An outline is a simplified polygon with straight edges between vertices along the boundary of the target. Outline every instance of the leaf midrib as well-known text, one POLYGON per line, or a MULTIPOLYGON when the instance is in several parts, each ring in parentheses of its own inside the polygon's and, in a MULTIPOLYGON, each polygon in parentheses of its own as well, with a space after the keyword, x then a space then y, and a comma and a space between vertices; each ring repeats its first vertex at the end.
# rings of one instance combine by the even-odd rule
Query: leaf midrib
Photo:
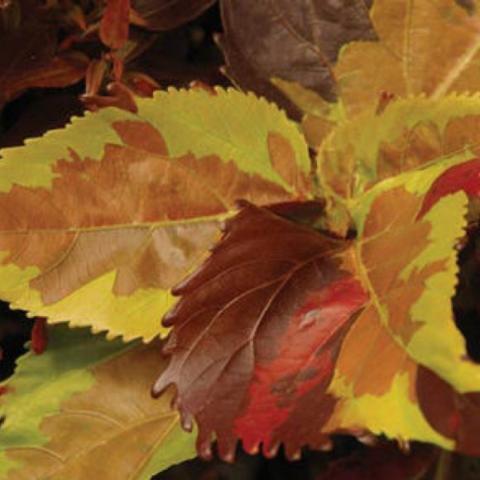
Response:
POLYGON ((34 233, 77 233, 88 232, 111 231, 119 229, 151 229, 174 226, 177 225, 184 225, 218 221, 222 221, 235 214, 235 210, 230 210, 223 213, 201 217, 194 217, 187 219, 164 220, 156 222, 149 222, 105 225, 89 227, 47 228, 32 228, 13 230, 4 230, 0 229, 0 234, 22 235, 26 235, 34 233))

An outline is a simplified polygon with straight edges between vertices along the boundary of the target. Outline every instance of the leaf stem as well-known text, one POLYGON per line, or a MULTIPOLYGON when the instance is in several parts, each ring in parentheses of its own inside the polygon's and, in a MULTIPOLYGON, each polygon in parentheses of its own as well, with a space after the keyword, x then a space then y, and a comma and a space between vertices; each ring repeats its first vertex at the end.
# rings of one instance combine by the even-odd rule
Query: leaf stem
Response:
POLYGON ((452 460, 452 454, 450 451, 442 450, 438 458, 436 469, 434 477, 434 480, 448 480, 451 468, 452 460))

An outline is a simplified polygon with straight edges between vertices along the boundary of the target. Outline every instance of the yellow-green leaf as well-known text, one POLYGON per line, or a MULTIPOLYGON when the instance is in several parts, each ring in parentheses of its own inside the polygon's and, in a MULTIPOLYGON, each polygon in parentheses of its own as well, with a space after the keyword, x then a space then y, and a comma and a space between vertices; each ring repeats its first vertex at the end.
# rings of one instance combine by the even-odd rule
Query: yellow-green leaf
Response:
POLYGON ((350 209, 356 202, 359 196, 380 181, 406 172, 424 168, 429 165, 465 161, 479 154, 480 97, 476 95, 450 95, 440 99, 434 99, 423 96, 393 101, 379 114, 366 111, 352 119, 338 124, 325 139, 318 150, 317 162, 318 166, 318 177, 322 192, 331 202, 330 215, 335 216, 335 205, 344 204, 350 209))
POLYGON ((50 322, 68 321, 73 325, 91 325, 94 331, 107 330, 110 337, 122 335, 126 340, 139 337, 149 340, 161 333, 160 319, 172 303, 170 289, 198 264, 217 239, 221 222, 233 212, 236 200, 244 199, 263 204, 308 197, 309 193, 309 158, 306 144, 296 126, 278 109, 264 100, 234 91, 217 89, 215 96, 201 90, 159 92, 154 99, 140 99, 138 115, 112 109, 74 119, 65 129, 49 132, 42 138, 28 141, 24 147, 2 150, 0 164, 0 297, 33 315, 47 317, 50 322))
POLYGON ((0 411, 4 419, 0 434, 0 478, 7 480, 29 480, 33 479, 68 480, 83 479, 87 471, 92 478, 123 480, 149 480, 153 474, 194 456, 194 435, 184 432, 180 427, 178 413, 171 409, 171 393, 166 394, 157 402, 150 397, 149 388, 156 371, 165 365, 159 341, 146 346, 138 342, 126 345, 119 341, 108 341, 102 336, 94 336, 84 329, 70 330, 64 325, 51 327, 49 349, 39 357, 30 353, 19 359, 15 376, 4 385, 6 392, 0 399, 0 411))

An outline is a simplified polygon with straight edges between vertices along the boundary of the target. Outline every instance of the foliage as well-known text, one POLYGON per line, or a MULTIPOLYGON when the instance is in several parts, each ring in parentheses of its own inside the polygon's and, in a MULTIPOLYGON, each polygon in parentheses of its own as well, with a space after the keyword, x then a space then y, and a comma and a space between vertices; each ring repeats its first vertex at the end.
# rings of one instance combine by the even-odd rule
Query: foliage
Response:
MULTIPOLYGON (((68 21, 84 32, 51 47, 40 77, 35 66, 13 63, 4 92, 4 102, 31 86, 63 86, 85 77, 85 105, 92 110, 65 127, 0 153, 0 297, 37 319, 31 345, 33 352, 20 359, 15 375, 3 385, 0 405, 5 418, 0 433, 0 478, 79 478, 86 470, 104 478, 144 478, 196 454, 209 459, 214 441, 223 460, 233 461, 239 441, 245 451, 274 457, 281 446, 289 460, 299 459, 303 448, 329 450, 332 436, 343 432, 364 440, 383 435, 405 447, 413 440, 480 457, 480 366, 464 336, 467 315, 478 323, 478 234, 480 183, 478 54, 480 17, 476 5, 444 0, 409 2, 390 0, 325 2, 321 1, 269 2, 220 0, 224 31, 219 41, 226 59, 226 73, 240 88, 254 92, 196 84, 188 89, 160 89, 152 78, 128 75, 129 56, 155 31, 173 28, 201 13, 213 3, 110 0, 106 4, 49 2, 34 25, 38 30, 54 11, 58 29, 68 21), (81 58, 83 67, 69 78, 70 66, 51 73, 66 56, 81 58), (91 35, 103 44, 101 58, 88 57, 83 43, 91 35)), ((367 459, 383 476, 415 476, 424 473, 431 461, 430 449, 409 461, 386 448, 393 461, 386 466, 381 448, 367 459)), ((364 479, 366 466, 331 465, 324 478, 340 478, 344 470, 364 479)), ((6 37, 27 33, 28 15, 6 37)), ((15 7, 31 12, 22 1, 15 7)))

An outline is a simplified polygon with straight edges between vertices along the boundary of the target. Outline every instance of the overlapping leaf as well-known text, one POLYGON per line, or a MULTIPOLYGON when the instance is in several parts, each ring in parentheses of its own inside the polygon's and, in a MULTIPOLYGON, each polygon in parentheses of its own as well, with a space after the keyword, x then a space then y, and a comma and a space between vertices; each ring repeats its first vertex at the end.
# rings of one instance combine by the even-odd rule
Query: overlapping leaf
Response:
POLYGON ((157 403, 148 395, 153 370, 165 362, 161 355, 158 342, 145 346, 138 343, 125 345, 118 341, 110 342, 99 336, 93 336, 86 330, 69 330, 64 326, 56 326, 51 330, 49 350, 40 356, 28 354, 20 359, 16 374, 5 386, 5 392, 0 399, 0 411, 5 420, 0 431, 0 478, 20 480, 36 478, 63 479, 84 478, 86 472, 94 478, 122 480, 150 479, 155 473, 194 456, 194 436, 181 431, 178 413, 170 409, 171 395, 167 394, 157 403))
POLYGON ((219 90, 213 96, 204 91, 171 91, 158 94, 155 99, 138 100, 138 115, 111 109, 73 121, 65 130, 55 131, 20 148, 4 150, 0 168, 0 296, 16 306, 54 322, 69 321, 75 325, 92 325, 95 331, 108 330, 112 336, 121 334, 127 339, 139 337, 149 340, 160 332, 159 319, 171 303, 170 288, 199 262, 218 237, 218 227, 223 219, 230 215, 238 198, 264 204, 307 197, 309 188, 309 157, 302 136, 277 108, 251 95, 219 90))
POLYGON ((100 25, 100 37, 104 44, 113 49, 118 49, 124 46, 128 39, 129 33, 130 0, 107 0, 100 25))
POLYGON ((184 297, 167 319, 175 327, 166 348, 173 353, 172 361, 154 389, 158 394, 173 381, 179 389, 179 405, 187 422, 190 415, 194 415, 200 426, 198 445, 201 454, 207 455, 213 433, 219 442, 220 453, 227 459, 233 455, 237 438, 242 438, 245 450, 252 452, 257 451, 261 442, 266 455, 274 455, 281 442, 285 441, 287 454, 294 458, 305 443, 320 448, 327 440, 320 429, 331 413, 336 400, 325 393, 331 378, 341 342, 352 321, 352 316, 366 303, 367 297, 359 281, 354 278, 351 253, 343 243, 286 220, 267 210, 248 204, 227 226, 224 238, 202 269, 175 291, 184 297))
POLYGON ((479 11, 475 9, 469 11, 452 0, 421 1, 387 0, 374 0, 370 15, 374 29, 379 38, 376 42, 353 42, 344 48, 334 69, 341 98, 348 111, 353 114, 360 113, 364 110, 374 111, 381 93, 385 91, 401 96, 424 93, 437 99, 450 92, 474 92, 480 89, 479 77, 477 73, 480 60, 480 46, 479 11))
MULTIPOLYGON (((338 241, 274 215, 272 211, 247 206, 229 222, 222 241, 199 271, 174 291, 183 297, 165 321, 175 327, 166 348, 173 360, 154 387, 158 393, 173 382, 178 388, 178 403, 187 424, 194 415, 200 428, 199 453, 207 453, 212 434, 218 439, 221 453, 228 459, 238 438, 248 451, 256 451, 262 443, 264 452, 269 455, 283 441, 288 455, 294 458, 302 445, 321 446, 329 433, 339 431, 383 433, 393 438, 427 441, 478 455, 477 427, 459 422, 451 431, 441 427, 438 413, 425 403, 424 385, 420 379, 423 366, 428 366, 434 378, 457 391, 462 399, 479 389, 480 369, 467 358, 464 341, 454 322, 451 301, 457 281, 456 246, 464 234, 469 187, 460 183, 446 192, 437 187, 455 162, 454 158, 421 171, 407 173, 382 182, 363 196, 351 213, 358 229, 356 241, 338 241)), ((452 406, 444 396, 437 401, 452 406)))
POLYGON ((335 98, 336 88, 336 81, 332 66, 342 45, 353 40, 375 38, 368 15, 369 2, 362 0, 336 2, 320 0, 304 0, 297 2, 285 1, 221 0, 223 22, 225 33, 221 40, 221 45, 226 57, 228 75, 243 88, 254 91, 269 98, 286 107, 291 114, 298 114, 298 110, 269 82, 272 77, 280 77, 286 80, 296 81, 331 100, 335 98))
POLYGON ((388 105, 383 112, 377 114, 367 111, 352 120, 339 123, 319 146, 318 161, 318 178, 326 195, 339 199, 344 202, 355 198, 380 180, 390 177, 447 159, 455 159, 459 162, 469 159, 479 154, 480 139, 478 126, 480 121, 480 97, 476 95, 452 95, 438 100, 422 96, 397 100, 388 105))

